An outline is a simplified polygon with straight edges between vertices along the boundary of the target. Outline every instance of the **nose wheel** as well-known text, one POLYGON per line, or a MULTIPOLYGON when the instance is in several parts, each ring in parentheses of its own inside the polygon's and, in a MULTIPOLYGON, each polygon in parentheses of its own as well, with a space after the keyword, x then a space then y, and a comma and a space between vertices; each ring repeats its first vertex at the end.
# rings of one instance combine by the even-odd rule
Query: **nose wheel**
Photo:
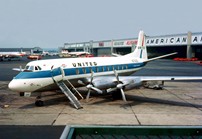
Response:
POLYGON ((36 102, 35 100, 35 105, 39 107, 44 106, 44 102, 41 100, 37 100, 36 102))
POLYGON ((44 106, 44 101, 41 100, 41 96, 37 96, 36 98, 35 105, 39 107, 44 106))

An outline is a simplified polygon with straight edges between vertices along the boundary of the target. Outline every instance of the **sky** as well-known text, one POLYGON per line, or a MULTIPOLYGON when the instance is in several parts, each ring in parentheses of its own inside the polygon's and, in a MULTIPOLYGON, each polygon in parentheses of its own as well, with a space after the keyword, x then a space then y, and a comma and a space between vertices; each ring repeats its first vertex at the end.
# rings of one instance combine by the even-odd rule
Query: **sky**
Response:
POLYGON ((202 17, 201 19, 202 10, 201 6, 202 2, 201 0, 155 0, 151 1, 147 0, 90 0, 25 0, 0 0, 0 48, 13 47, 21 47, 26 48, 30 47, 53 48, 63 47, 65 43, 85 42, 90 41, 119 39, 130 38, 137 38, 139 30, 143 30, 148 36, 155 36, 171 34, 187 33, 188 31, 195 32, 202 32, 202 17))

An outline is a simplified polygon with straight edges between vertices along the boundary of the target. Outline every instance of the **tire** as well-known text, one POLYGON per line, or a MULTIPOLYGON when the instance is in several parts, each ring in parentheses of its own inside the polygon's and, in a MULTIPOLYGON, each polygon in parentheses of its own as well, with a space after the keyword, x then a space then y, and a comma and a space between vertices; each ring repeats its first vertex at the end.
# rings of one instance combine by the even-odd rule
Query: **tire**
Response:
POLYGON ((112 92, 112 96, 114 100, 118 100, 122 99, 122 95, 120 90, 119 89, 116 91, 112 92))
POLYGON ((39 107, 44 106, 44 102, 41 100, 37 100, 35 103, 35 105, 39 107))

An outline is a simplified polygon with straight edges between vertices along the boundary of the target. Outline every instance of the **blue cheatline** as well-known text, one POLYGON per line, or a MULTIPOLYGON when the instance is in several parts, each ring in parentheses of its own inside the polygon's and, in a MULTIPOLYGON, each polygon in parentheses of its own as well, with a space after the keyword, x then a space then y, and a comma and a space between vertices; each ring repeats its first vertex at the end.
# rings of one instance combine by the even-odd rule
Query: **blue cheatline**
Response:
MULTIPOLYGON (((96 73, 118 70, 128 70, 142 67, 146 64, 144 63, 132 63, 130 64, 124 64, 114 65, 102 66, 98 66, 84 67, 72 68, 64 69, 65 74, 66 76, 77 75, 88 74, 92 71, 96 73)), ((51 72, 51 70, 40 71, 32 72, 27 72, 25 71, 18 74, 15 78, 16 79, 28 79, 45 78, 49 78, 53 76, 61 75, 61 72, 59 68, 53 71, 55 72, 51 72)))

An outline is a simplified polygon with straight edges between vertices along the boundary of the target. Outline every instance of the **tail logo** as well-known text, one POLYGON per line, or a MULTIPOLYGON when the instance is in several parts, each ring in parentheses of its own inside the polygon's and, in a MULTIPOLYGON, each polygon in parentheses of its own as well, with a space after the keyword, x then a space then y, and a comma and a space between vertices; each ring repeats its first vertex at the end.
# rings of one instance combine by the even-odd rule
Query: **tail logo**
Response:
POLYGON ((144 35, 142 39, 142 45, 137 49, 141 49, 140 56, 141 59, 142 57, 143 49, 145 49, 144 44, 144 35))

